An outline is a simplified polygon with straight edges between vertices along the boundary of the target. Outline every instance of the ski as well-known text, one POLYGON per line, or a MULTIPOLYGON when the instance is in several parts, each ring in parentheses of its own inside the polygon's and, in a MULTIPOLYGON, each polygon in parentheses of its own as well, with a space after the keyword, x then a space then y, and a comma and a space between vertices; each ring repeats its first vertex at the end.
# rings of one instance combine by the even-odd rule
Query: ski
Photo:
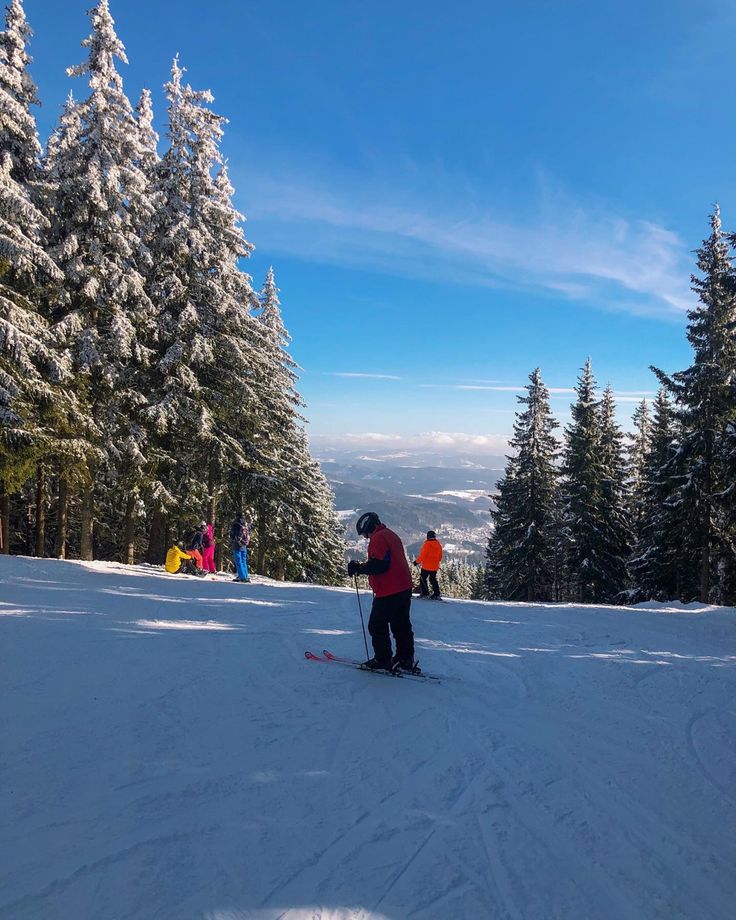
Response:
POLYGON ((305 657, 307 660, 325 663, 332 663, 371 673, 402 679, 434 683, 440 683, 440 678, 422 674, 418 675, 400 671, 380 670, 374 670, 364 667, 362 662, 347 659, 343 659, 328 652, 319 655, 315 654, 310 651, 305 651, 305 657))
MULTIPOLYGON (((442 680, 439 677, 422 673, 416 674, 398 669, 394 670, 377 670, 373 673, 381 673, 396 677, 438 683, 442 680)), ((322 656, 325 660, 340 664, 351 666, 364 671, 371 671, 372 669, 364 667, 362 662, 357 661, 340 657, 333 654, 327 650, 323 650, 322 656)))

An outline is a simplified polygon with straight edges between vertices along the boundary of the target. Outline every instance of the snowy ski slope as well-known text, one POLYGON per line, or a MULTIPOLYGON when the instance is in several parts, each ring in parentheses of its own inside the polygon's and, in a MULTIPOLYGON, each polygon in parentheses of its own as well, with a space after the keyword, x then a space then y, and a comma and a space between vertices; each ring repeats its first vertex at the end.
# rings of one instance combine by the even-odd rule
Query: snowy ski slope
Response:
POLYGON ((600 920, 732 920, 736 903, 736 615, 734 609, 645 605, 635 609, 458 602, 413 605, 419 657, 425 669, 448 677, 439 685, 394 680, 304 659, 304 649, 357 656, 363 654, 355 592, 261 581, 249 585, 171 576, 149 568, 0 557, 0 918, 63 920, 137 918, 236 920, 405 920, 543 920, 581 918, 600 920))

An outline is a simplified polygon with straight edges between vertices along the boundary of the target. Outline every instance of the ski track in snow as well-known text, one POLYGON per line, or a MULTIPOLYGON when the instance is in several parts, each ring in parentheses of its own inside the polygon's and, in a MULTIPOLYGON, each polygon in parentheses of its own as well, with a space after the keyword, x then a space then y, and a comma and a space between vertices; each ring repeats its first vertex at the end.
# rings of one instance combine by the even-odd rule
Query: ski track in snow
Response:
MULTIPOLYGON (((412 608, 418 655, 426 670, 447 677, 440 685, 372 679, 358 671, 303 659, 304 648, 360 658, 365 650, 354 591, 255 580, 251 585, 167 575, 152 568, 0 557, 0 827, 5 845, 0 866, 0 920, 187 918, 206 920, 571 920, 731 920, 736 899, 736 662, 734 609, 658 605, 622 608, 453 602, 412 608)), ((361 594, 366 621, 371 598, 361 594)))

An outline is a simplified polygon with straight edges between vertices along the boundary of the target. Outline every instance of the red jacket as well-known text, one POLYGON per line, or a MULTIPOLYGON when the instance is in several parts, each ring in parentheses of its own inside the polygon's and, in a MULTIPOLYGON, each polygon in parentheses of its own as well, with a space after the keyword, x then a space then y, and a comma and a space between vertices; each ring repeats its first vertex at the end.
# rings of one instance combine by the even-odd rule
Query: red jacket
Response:
POLYGON ((369 583, 376 597, 383 597, 395 594, 412 588, 412 578, 402 542, 398 536, 383 524, 379 524, 371 536, 368 547, 368 558, 378 560, 389 560, 389 569, 380 575, 368 575, 369 583))

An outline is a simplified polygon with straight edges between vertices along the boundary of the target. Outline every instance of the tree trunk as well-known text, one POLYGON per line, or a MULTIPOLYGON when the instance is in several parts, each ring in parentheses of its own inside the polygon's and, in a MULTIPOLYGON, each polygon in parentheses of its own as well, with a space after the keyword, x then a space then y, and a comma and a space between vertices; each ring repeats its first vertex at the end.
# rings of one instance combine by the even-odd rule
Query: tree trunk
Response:
POLYGON ((58 559, 66 559, 67 528, 68 530, 68 484, 65 470, 61 470, 59 474, 58 483, 57 514, 57 528, 55 546, 55 554, 58 559))
POLYGON ((46 495, 46 485, 45 468, 43 464, 39 464, 37 468, 36 493, 36 516, 35 539, 35 556, 41 558, 45 556, 46 495))
POLYGON ((210 467, 208 479, 208 486, 209 500, 207 516, 207 522, 213 526, 213 532, 216 522, 217 498, 217 487, 215 481, 215 474, 213 468, 210 467))
POLYGON ((135 512, 136 498, 135 493, 131 491, 126 501, 124 523, 123 562, 128 565, 133 565, 135 561, 135 512))
POLYGON ((710 549, 709 540, 706 541, 701 550, 700 571, 700 602, 704 604, 709 604, 710 572, 710 549))
POLYGON ((713 479, 712 475, 713 453, 713 432, 708 424, 706 431, 705 455, 703 460, 704 472, 704 478, 702 488, 705 500, 703 527, 703 540, 701 548, 700 569, 700 601, 705 604, 709 603, 710 583, 711 539, 712 529, 710 504, 713 479))
POLYGON ((93 536, 94 514, 94 483, 85 484, 82 492, 81 501, 81 522, 80 545, 80 559, 87 561, 93 561, 93 536))
POLYGON ((26 506, 25 519, 25 555, 32 556, 34 552, 35 544, 35 524, 33 518, 33 506, 29 501, 26 506))
POLYGON ((145 559, 147 563, 159 565, 163 563, 165 559, 167 547, 167 516, 163 510, 156 508, 153 513, 149 535, 149 541, 145 559))
POLYGON ((215 540, 215 550, 213 560, 216 572, 221 570, 221 550, 219 546, 219 541, 216 540, 217 490, 215 475, 214 464, 211 464, 209 469, 208 478, 208 492, 209 498, 207 516, 207 522, 213 527, 213 540, 215 540))
POLYGON ((256 519, 257 523, 257 530, 258 538, 257 543, 256 564, 255 568, 258 575, 265 575, 266 542, 265 511, 261 505, 258 510, 256 519))
POLYGON ((10 551, 10 497, 6 489, 5 481, 0 481, 0 553, 8 555, 10 551))

